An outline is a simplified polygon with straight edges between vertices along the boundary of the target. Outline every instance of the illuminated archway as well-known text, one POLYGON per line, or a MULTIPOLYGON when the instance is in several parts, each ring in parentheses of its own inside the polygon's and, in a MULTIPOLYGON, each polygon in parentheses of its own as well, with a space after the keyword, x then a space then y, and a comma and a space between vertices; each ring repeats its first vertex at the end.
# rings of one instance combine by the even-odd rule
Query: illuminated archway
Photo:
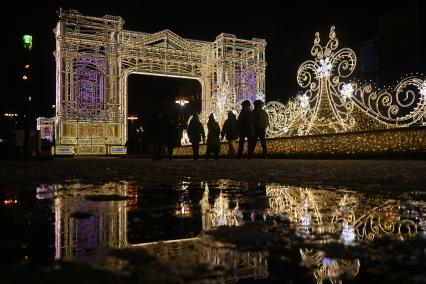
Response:
POLYGON ((164 30, 153 34, 123 30, 124 20, 120 17, 114 16, 94 17, 81 15, 78 11, 59 9, 59 21, 55 30, 56 40, 56 98, 55 141, 57 154, 122 154, 126 152, 125 145, 127 138, 127 77, 133 73, 196 79, 202 84, 202 120, 206 120, 209 114, 213 112, 222 124, 227 112, 238 101, 245 99, 253 100, 259 97, 264 98, 265 88, 265 39, 241 40, 230 34, 219 34, 214 42, 201 41, 182 38, 169 30, 164 30))

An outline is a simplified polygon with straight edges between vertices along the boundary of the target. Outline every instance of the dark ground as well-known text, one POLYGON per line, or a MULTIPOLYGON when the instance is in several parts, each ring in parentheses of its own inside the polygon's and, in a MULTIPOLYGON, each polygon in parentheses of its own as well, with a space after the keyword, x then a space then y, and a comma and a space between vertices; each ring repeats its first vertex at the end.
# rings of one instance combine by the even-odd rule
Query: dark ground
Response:
POLYGON ((290 160, 283 159, 224 160, 171 160, 153 161, 149 159, 131 158, 112 158, 100 157, 98 158, 59 158, 47 161, 0 161, 0 185, 24 185, 46 183, 50 182, 61 183, 74 180, 93 183, 100 183, 113 180, 134 180, 138 181, 171 184, 187 178, 193 181, 208 181, 222 179, 238 180, 252 184, 274 182, 291 185, 317 186, 321 185, 332 186, 346 186, 356 189, 379 189, 397 191, 424 190, 426 182, 426 161, 420 160, 290 160))

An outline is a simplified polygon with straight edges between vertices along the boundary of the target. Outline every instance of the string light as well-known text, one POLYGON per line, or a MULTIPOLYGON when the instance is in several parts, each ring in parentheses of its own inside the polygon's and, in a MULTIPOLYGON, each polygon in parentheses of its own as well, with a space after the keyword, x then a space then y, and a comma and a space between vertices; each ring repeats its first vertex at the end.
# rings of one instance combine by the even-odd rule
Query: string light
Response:
POLYGON ((426 82, 418 75, 411 75, 401 80, 394 89, 387 87, 383 89, 377 88, 371 83, 351 82, 347 83, 342 80, 349 77, 355 71, 357 58, 353 50, 348 48, 338 49, 339 43, 332 25, 329 35, 329 40, 325 46, 321 46, 319 33, 315 34, 314 45, 311 50, 314 60, 305 61, 299 68, 297 75, 297 82, 304 92, 302 96, 298 95, 296 100, 290 100, 286 105, 279 102, 267 102, 266 107, 270 120, 270 126, 266 133, 269 138, 288 136, 293 136, 386 129, 420 124, 426 121, 426 82))

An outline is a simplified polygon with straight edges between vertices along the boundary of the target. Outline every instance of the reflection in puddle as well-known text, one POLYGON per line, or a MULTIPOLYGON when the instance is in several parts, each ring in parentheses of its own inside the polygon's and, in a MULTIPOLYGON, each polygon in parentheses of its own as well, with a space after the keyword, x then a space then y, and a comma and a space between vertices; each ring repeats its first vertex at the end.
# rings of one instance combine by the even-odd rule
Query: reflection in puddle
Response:
MULTIPOLYGON (((189 258, 199 263, 221 267, 226 273, 223 280, 228 281, 234 281, 245 278, 264 278, 268 276, 267 261, 262 252, 240 252, 213 240, 205 241, 206 237, 172 240, 134 244, 130 244, 127 239, 128 233, 128 210, 138 203, 135 187, 132 183, 121 182, 117 183, 108 183, 101 186, 86 186, 79 184, 64 187, 58 186, 46 186, 37 188, 37 199, 54 198, 55 224, 55 259, 74 260, 86 262, 113 270, 125 269, 127 262, 118 258, 108 256, 105 251, 109 248, 144 248, 157 257, 178 257, 183 261, 189 258)), ((222 191, 215 199, 212 207, 209 202, 209 189, 206 183, 205 188, 200 204, 202 216, 202 228, 208 230, 218 226, 235 226, 240 224, 242 220, 242 214, 238 207, 238 201, 232 210, 229 206, 229 199, 222 191)), ((183 185, 179 190, 179 199, 176 205, 175 212, 176 217, 191 217, 191 202, 188 191, 188 185, 183 185)))
MULTIPOLYGON (((95 189, 89 188, 85 189, 82 185, 76 184, 70 187, 65 191, 54 191, 55 229, 55 259, 71 259, 76 258, 82 261, 92 261, 97 249, 102 248, 119 248, 127 245, 127 200, 116 200, 126 196, 133 191, 125 181, 121 183, 108 183, 95 189), (95 201, 86 198, 95 196, 102 197, 95 201)), ((135 196, 130 194, 129 199, 135 196)))
POLYGON ((342 279, 349 280, 355 278, 359 271, 360 267, 360 263, 359 259, 341 259, 331 258, 325 257, 323 253, 319 251, 311 249, 300 249, 301 261, 301 266, 307 266, 313 268, 313 274, 318 283, 322 283, 325 281, 329 281, 332 283, 342 283, 342 279))
POLYGON ((202 264, 222 273, 214 278, 220 281, 237 281, 245 278, 256 279, 269 277, 268 258, 275 253, 267 247, 268 240, 264 240, 266 250, 241 251, 232 246, 216 241, 211 235, 222 226, 231 227, 228 233, 233 230, 246 228, 245 222, 258 227, 260 221, 266 226, 271 226, 273 230, 287 236, 297 244, 293 261, 302 267, 308 267, 317 283, 329 282, 338 283, 348 280, 356 280, 362 264, 359 254, 355 257, 345 257, 345 247, 362 250, 363 246, 374 246, 376 239, 389 239, 393 242, 400 242, 425 233, 426 202, 405 198, 387 198, 344 190, 315 189, 272 184, 246 191, 230 182, 220 181, 217 186, 200 185, 183 182, 174 187, 141 187, 135 182, 111 182, 100 186, 86 185, 77 183, 69 185, 44 185, 37 188, 36 196, 38 200, 52 199, 55 216, 55 258, 89 263, 113 270, 125 270, 132 266, 132 260, 108 255, 108 249, 144 250, 173 265, 177 263, 202 264), (330 244, 341 247, 331 258, 322 248, 330 244))
MULTIPOLYGON (((266 185, 266 192, 269 205, 268 214, 282 218, 288 219, 295 229, 297 234, 305 239, 305 243, 324 244, 333 242, 353 246, 363 241, 372 242, 376 239, 386 237, 403 241, 403 240, 417 236, 418 228, 424 226, 424 220, 419 216, 425 216, 425 203, 421 208, 417 202, 418 211, 413 209, 409 201, 400 201, 392 199, 368 197, 359 193, 324 190, 314 190, 309 188, 275 185, 266 185), (423 209, 424 213, 418 212, 423 209)), ((341 283, 341 279, 352 279, 357 275, 360 268, 360 262, 358 258, 351 259, 329 258, 320 250, 300 248, 301 264, 313 268, 313 274, 318 283, 328 280, 332 283, 341 283)))
POLYGON ((238 201, 236 201, 236 205, 232 210, 229 204, 230 202, 228 198, 221 190, 219 196, 215 199, 213 207, 209 204, 209 189, 206 183, 203 196, 200 202, 202 217, 203 230, 209 230, 216 227, 221 226, 239 226, 242 222, 243 216, 241 211, 239 210, 238 201))
POLYGON ((232 282, 248 278, 260 279, 268 277, 268 262, 263 252, 241 252, 232 248, 231 246, 216 242, 206 237, 200 238, 195 238, 160 242, 146 243, 133 246, 135 247, 144 248, 154 255, 163 258, 168 258, 173 257, 172 261, 185 262, 191 261, 194 262, 222 268, 224 273, 219 276, 219 282, 232 282))
POLYGON ((269 203, 269 214, 283 216, 289 219, 299 233, 310 241, 323 243, 337 241, 332 235, 339 235, 341 241, 347 244, 356 244, 356 241, 366 240, 371 242, 376 238, 385 237, 394 237, 401 240, 415 236, 418 230, 420 213, 415 210, 405 210, 410 206, 409 201, 405 202, 391 199, 368 197, 358 193, 324 190, 314 190, 307 188, 293 187, 274 185, 267 185, 266 190, 269 203))

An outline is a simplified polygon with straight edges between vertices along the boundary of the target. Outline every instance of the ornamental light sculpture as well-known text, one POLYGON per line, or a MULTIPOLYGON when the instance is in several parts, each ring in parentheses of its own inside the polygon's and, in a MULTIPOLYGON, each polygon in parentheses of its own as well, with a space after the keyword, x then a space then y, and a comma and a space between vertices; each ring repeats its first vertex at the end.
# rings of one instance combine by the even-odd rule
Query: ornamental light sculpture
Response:
POLYGON ((302 94, 291 100, 285 105, 279 102, 268 102, 265 108, 269 115, 271 125, 267 131, 268 138, 276 137, 319 134, 386 129, 398 127, 404 127, 426 123, 426 81, 424 76, 410 76, 403 79, 393 88, 379 89, 370 83, 362 83, 349 79, 356 67, 357 58, 354 51, 349 48, 339 48, 339 41, 336 36, 335 27, 331 26, 329 40, 325 45, 321 45, 320 34, 316 33, 311 53, 313 59, 305 61, 299 68, 297 75, 297 81, 302 90, 302 94))

